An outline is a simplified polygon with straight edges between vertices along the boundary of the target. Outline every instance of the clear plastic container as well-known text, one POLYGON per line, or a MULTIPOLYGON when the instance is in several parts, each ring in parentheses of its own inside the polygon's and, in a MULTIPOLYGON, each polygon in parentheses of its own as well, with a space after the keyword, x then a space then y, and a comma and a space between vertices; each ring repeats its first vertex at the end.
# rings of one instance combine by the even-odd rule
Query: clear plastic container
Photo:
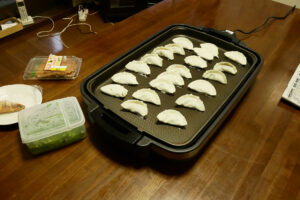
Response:
POLYGON ((77 78, 78 75, 81 67, 82 61, 82 59, 74 56, 63 56, 62 59, 60 66, 64 66, 66 68, 61 69, 45 70, 45 67, 48 60, 48 56, 36 56, 31 59, 28 63, 26 68, 24 72, 23 79, 26 80, 45 80, 66 79, 73 79, 77 78))
POLYGON ((36 155, 44 152, 59 148, 74 142, 82 139, 86 137, 86 132, 84 124, 85 123, 85 119, 80 106, 76 98, 74 97, 68 97, 66 98, 60 99, 34 106, 19 112, 19 127, 22 143, 26 144, 32 154, 36 155))

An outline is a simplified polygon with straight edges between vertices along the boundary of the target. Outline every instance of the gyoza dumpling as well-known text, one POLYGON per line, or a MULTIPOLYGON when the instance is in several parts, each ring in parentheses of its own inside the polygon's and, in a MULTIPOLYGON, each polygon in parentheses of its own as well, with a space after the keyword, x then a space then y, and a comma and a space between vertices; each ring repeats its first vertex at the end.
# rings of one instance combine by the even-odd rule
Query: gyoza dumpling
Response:
POLYGON ((106 85, 100 88, 101 91, 106 94, 117 97, 125 97, 127 94, 128 90, 124 87, 118 84, 109 84, 107 85, 106 85))
POLYGON ((247 64, 247 60, 244 54, 238 51, 228 51, 224 53, 225 56, 230 59, 242 65, 246 65, 247 64))
POLYGON ((212 96, 216 96, 216 90, 214 86, 209 82, 205 80, 196 80, 192 82, 188 85, 188 89, 189 88, 196 91, 200 93, 204 93, 212 96))
POLYGON ((132 74, 128 72, 120 72, 118 73, 114 75, 113 75, 111 79, 115 82, 121 84, 138 85, 138 83, 136 77, 132 74))
POLYGON ((157 115, 157 119, 162 122, 168 124, 179 126, 186 126, 187 124, 187 122, 184 116, 178 111, 172 109, 168 109, 161 112, 157 115))
POLYGON ((151 73, 149 66, 147 65, 148 64, 142 61, 138 61, 134 60, 130 62, 124 67, 127 69, 131 71, 143 74, 148 75, 151 73))
POLYGON ((176 100, 175 102, 178 106, 179 105, 190 108, 194 108, 200 111, 205 111, 205 107, 203 102, 198 96, 191 94, 185 94, 187 95, 183 95, 176 100))
POLYGON ((142 88, 144 89, 140 89, 134 92, 132 96, 135 98, 143 101, 152 103, 157 105, 161 105, 161 102, 159 97, 157 93, 153 90, 149 88, 142 88))
POLYGON ((163 63, 163 59, 156 54, 152 53, 150 54, 145 54, 141 59, 141 61, 146 62, 144 63, 155 65, 161 67, 162 67, 163 63))
POLYGON ((150 86, 164 92, 173 94, 176 90, 176 89, 173 83, 169 81, 161 79, 153 79, 153 80, 149 82, 150 86))
POLYGON ((182 37, 177 37, 171 40, 173 41, 173 42, 177 44, 186 49, 192 50, 193 48, 193 44, 188 38, 182 37))
POLYGON ((237 71, 236 67, 232 64, 228 62, 218 62, 220 63, 216 63, 213 68, 215 70, 227 72, 231 74, 236 74, 237 72, 237 71))
POLYGON ((181 55, 185 55, 185 50, 184 52, 183 46, 182 48, 179 44, 171 43, 172 44, 168 44, 164 46, 172 50, 173 52, 173 53, 181 55))
POLYGON ((203 76, 204 78, 217 81, 223 84, 227 84, 227 80, 226 76, 223 72, 216 70, 206 70, 208 71, 204 72, 203 76))
POLYGON ((206 68, 207 66, 207 62, 204 60, 199 56, 191 55, 193 56, 188 56, 184 59, 185 63, 195 67, 202 68, 206 68))
POLYGON ((165 71, 167 72, 163 72, 156 77, 156 79, 161 79, 166 80, 171 82, 175 85, 182 86, 184 85, 184 81, 182 77, 177 73, 173 72, 169 72, 165 71))
POLYGON ((218 57, 219 53, 218 51, 218 47, 214 44, 210 43, 203 43, 199 45, 201 46, 201 48, 207 49, 213 56, 218 57))
POLYGON ((189 69, 185 66, 181 64, 173 64, 169 66, 169 67, 165 70, 169 72, 173 72, 177 73, 183 77, 188 78, 192 78, 192 76, 189 69))
POLYGON ((175 59, 174 58, 174 54, 172 50, 168 48, 164 47, 156 47, 153 51, 152 53, 157 54, 157 55, 165 57, 171 60, 175 59))
POLYGON ((193 47, 193 50, 196 54, 202 58, 203 58, 207 60, 213 60, 214 57, 213 54, 209 53, 211 52, 207 50, 207 49, 195 47, 194 49, 193 47))
POLYGON ((137 100, 128 100, 124 102, 120 105, 125 109, 128 110, 134 113, 136 113, 142 116, 146 116, 148 113, 147 103, 146 105, 144 102, 137 100))

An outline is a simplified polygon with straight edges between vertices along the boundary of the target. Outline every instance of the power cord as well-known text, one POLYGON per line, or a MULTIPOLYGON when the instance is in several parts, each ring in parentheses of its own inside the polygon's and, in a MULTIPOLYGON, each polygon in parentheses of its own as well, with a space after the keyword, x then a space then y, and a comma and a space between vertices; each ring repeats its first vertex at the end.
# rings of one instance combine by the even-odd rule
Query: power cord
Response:
POLYGON ((52 32, 55 26, 55 24, 52 18, 51 17, 43 16, 34 16, 31 18, 42 18, 49 19, 52 23, 52 28, 50 30, 46 31, 41 31, 36 34, 38 38, 39 37, 46 37, 51 35, 53 34, 45 34, 45 35, 42 33, 48 33, 52 32))
POLYGON ((234 33, 239 32, 243 33, 244 34, 251 34, 255 32, 256 32, 267 24, 271 19, 276 20, 283 20, 292 13, 293 13, 296 7, 296 5, 294 6, 287 12, 285 16, 280 17, 276 16, 271 16, 267 18, 263 24, 255 28, 250 31, 247 32, 240 29, 237 29, 233 31, 234 33))
MULTIPOLYGON (((97 34, 97 32, 94 32, 92 29, 91 25, 87 23, 80 23, 72 24, 73 22, 73 18, 79 14, 76 14, 70 17, 64 18, 62 19, 64 20, 70 20, 70 21, 66 27, 62 29, 62 31, 54 33, 51 33, 53 30, 55 26, 55 24, 52 18, 47 16, 34 16, 31 18, 42 18, 49 19, 52 23, 52 28, 50 30, 46 31, 41 31, 36 34, 38 38, 39 37, 43 37, 59 35, 61 37, 62 33, 64 33, 69 27, 74 26, 80 26, 85 25, 83 26, 88 26, 90 30, 88 30, 92 33, 97 34), (45 34, 46 33, 48 34, 45 34)), ((69 46, 65 44, 61 38, 61 40, 63 44, 66 48, 69 48, 69 46)), ((93 15, 97 13, 96 11, 95 13, 89 14, 92 15, 93 15)))

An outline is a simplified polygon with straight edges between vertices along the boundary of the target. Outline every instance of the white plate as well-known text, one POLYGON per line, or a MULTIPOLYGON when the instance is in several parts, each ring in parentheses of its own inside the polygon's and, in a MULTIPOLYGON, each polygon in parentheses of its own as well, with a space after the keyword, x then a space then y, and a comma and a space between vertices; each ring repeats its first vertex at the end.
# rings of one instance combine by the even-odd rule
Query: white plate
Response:
MULTIPOLYGON (((42 94, 41 90, 37 87, 21 84, 16 84, 12 85, 8 85, 0 87, 0 100, 5 100, 17 103, 23 104, 25 107, 25 109, 34 105, 41 104, 42 100, 42 94)), ((18 112, 12 112, 14 113, 10 113, 0 114, 0 125, 8 125, 13 124, 18 122, 18 112)))

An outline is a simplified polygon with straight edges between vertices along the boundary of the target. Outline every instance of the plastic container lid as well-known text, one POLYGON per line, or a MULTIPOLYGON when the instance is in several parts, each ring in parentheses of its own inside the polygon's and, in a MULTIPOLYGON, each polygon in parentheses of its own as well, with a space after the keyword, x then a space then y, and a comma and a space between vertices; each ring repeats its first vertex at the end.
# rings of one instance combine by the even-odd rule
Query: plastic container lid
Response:
POLYGON ((47 56, 37 56, 32 58, 31 59, 28 63, 26 68, 24 72, 23 79, 26 80, 46 80, 67 79, 73 79, 77 78, 78 75, 81 67, 82 61, 82 59, 74 56, 62 56, 62 60, 59 67, 58 65, 56 69, 46 70, 45 68, 49 57, 47 56))
POLYGON ((75 97, 68 97, 66 98, 60 99, 34 106, 19 112, 19 126, 22 143, 28 143, 32 142, 52 136, 63 132, 68 131, 81 126, 85 123, 85 119, 83 113, 79 104, 75 97))

